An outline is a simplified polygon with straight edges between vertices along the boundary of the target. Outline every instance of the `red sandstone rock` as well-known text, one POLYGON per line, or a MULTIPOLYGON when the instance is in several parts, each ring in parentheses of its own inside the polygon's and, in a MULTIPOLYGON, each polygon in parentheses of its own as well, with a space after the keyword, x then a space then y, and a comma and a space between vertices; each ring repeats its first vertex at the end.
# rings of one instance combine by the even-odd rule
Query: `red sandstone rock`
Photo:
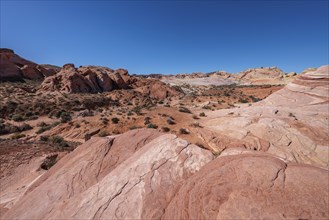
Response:
POLYGON ((0 48, 0 81, 21 81, 24 79, 29 79, 34 80, 43 79, 44 77, 52 75, 53 73, 44 68, 43 68, 35 63, 22 58, 16 54, 15 54, 13 50, 7 49, 2 48, 1 50, 0 48))
POLYGON ((291 164, 265 154, 245 154, 243 155, 220 157, 206 165, 198 172, 186 181, 172 200, 161 219, 329 219, 329 174, 328 170, 305 165, 291 164))
POLYGON ((212 154, 175 136, 161 134, 151 129, 133 130, 117 137, 99 138, 93 138, 62 159, 27 189, 24 196, 7 211, 2 218, 7 219, 48 219, 52 218, 59 219, 112 219, 116 218, 145 219, 159 219, 163 214, 172 197, 174 197, 181 184, 189 177, 212 159, 212 154))

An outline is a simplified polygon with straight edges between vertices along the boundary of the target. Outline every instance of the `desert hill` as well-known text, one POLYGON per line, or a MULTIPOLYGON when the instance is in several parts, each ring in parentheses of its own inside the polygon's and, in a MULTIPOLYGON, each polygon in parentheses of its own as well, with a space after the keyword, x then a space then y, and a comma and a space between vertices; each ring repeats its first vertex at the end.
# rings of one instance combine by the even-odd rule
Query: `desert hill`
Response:
POLYGON ((10 49, 0 48, 0 81, 23 81, 24 79, 37 80, 41 80, 45 77, 50 76, 56 73, 56 69, 48 67, 44 67, 35 63, 25 59, 14 53, 14 51, 10 49))

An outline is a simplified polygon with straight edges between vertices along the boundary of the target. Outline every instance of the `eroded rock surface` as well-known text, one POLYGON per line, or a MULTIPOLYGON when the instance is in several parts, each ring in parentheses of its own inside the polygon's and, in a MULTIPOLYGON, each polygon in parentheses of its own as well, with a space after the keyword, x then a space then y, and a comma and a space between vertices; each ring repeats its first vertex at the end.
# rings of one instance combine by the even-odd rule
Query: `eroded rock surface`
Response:
POLYGON ((205 164, 212 160, 212 154, 173 135, 164 135, 151 129, 147 130, 135 130, 116 137, 94 138, 79 147, 72 153, 62 159, 44 175, 39 178, 27 191, 25 195, 2 217, 6 219, 46 219, 53 218, 98 219, 121 218, 139 219, 160 218, 163 214, 165 209, 183 181, 196 172, 205 164))
POLYGON ((181 188, 169 205, 164 214, 163 219, 328 219, 329 215, 329 184, 328 180, 329 176, 328 170, 305 165, 286 163, 279 159, 267 155, 263 153, 257 154, 250 154, 220 157, 205 166, 197 173, 190 178, 181 188))
POLYGON ((23 81, 24 79, 37 80, 54 74, 54 72, 53 72, 42 67, 42 66, 30 61, 25 59, 14 53, 14 51, 9 49, 1 48, 0 51, 0 81, 23 81))
POLYGON ((250 106, 245 105, 238 108, 209 112, 208 117, 201 123, 204 127, 197 132, 201 138, 207 142, 213 151, 219 152, 232 147, 251 150, 268 152, 289 161, 316 165, 329 168, 329 129, 328 125, 329 111, 329 80, 328 65, 317 69, 315 72, 311 72, 302 75, 282 89, 274 93, 264 100, 250 106))

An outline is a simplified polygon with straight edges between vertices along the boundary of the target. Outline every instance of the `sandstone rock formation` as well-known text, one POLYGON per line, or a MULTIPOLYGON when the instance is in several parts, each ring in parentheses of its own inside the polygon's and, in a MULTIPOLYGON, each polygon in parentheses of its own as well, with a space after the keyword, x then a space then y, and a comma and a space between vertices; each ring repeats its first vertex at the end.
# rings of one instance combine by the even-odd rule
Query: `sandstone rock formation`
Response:
POLYGON ((14 53, 14 51, 9 49, 1 48, 0 51, 0 81, 22 81, 25 79, 37 80, 38 79, 43 79, 43 78, 54 74, 54 72, 43 67, 42 66, 30 61, 26 60, 14 53))
POLYGON ((166 210, 163 219, 327 219, 329 216, 329 193, 328 170, 305 165, 294 164, 286 163, 279 159, 261 153, 259 154, 250 154, 220 157, 206 165, 198 172, 186 181, 172 200, 166 210))
POLYGON ((216 152, 221 152, 227 148, 237 148, 268 152, 289 161, 310 164, 323 167, 329 167, 329 131, 328 126, 329 110, 329 75, 328 70, 329 66, 324 66, 317 69, 317 71, 301 75, 293 82, 282 89, 274 93, 264 100, 252 106, 248 106, 244 105, 239 108, 216 111, 209 113, 207 118, 201 123, 203 128, 196 131, 208 144, 211 149, 216 152))
POLYGON ((41 86, 41 91, 60 91, 66 93, 92 93, 107 92, 118 89, 134 89, 146 96, 153 98, 163 99, 172 96, 179 95, 179 92, 164 83, 154 79, 147 79, 135 76, 130 76, 127 70, 123 69, 112 70, 111 68, 96 66, 84 66, 77 68, 72 64, 65 64, 60 72, 55 75, 45 79, 41 86))
MULTIPOLYGON (((46 172, 37 168, 42 159, 38 158, 28 166, 18 167, 15 173, 6 182, 1 181, 0 202, 1 219, 288 219, 329 219, 329 128, 329 66, 324 66, 317 69, 298 76, 292 83, 252 106, 242 105, 236 108, 206 112, 208 117, 198 120, 200 126, 190 127, 190 131, 198 135, 217 156, 217 159, 208 151, 179 138, 172 134, 163 134, 151 129, 137 129, 120 135, 101 138, 92 138, 61 159, 46 172)), ((148 96, 155 95, 161 97, 163 93, 156 93, 165 85, 156 80, 143 79, 129 76, 124 70, 114 70, 97 67, 81 67, 77 69, 72 65, 65 65, 59 75, 67 74, 86 87, 93 86, 108 85, 119 88, 112 75, 108 74, 112 84, 106 84, 102 73, 107 71, 112 73, 117 72, 123 81, 133 89, 148 96)), ((79 91, 82 86, 71 86, 70 77, 66 85, 79 91)), ((54 89, 66 91, 60 87, 54 89)))
POLYGON ((72 153, 62 159, 45 174, 38 179, 26 190, 25 195, 21 198, 1 217, 5 219, 47 219, 51 218, 72 219, 90 219, 94 218, 101 219, 117 218, 144 219, 158 219, 163 215, 165 209, 183 181, 197 171, 212 159, 212 154, 173 135, 163 135, 150 128, 149 130, 135 130, 116 137, 94 138, 79 147, 72 153))
POLYGON ((90 66, 90 67, 75 68, 74 64, 67 64, 63 66, 60 72, 53 76, 46 78, 42 84, 40 89, 47 91, 60 91, 70 93, 94 93, 101 92, 110 91, 114 89, 114 83, 109 76, 108 72, 113 71, 112 69, 105 70, 90 66))
POLYGON ((237 78, 239 79, 240 83, 263 84, 287 84, 288 79, 291 79, 293 75, 291 75, 287 76, 282 70, 276 67, 268 67, 264 68, 263 67, 259 68, 254 68, 243 71, 238 74, 237 78))

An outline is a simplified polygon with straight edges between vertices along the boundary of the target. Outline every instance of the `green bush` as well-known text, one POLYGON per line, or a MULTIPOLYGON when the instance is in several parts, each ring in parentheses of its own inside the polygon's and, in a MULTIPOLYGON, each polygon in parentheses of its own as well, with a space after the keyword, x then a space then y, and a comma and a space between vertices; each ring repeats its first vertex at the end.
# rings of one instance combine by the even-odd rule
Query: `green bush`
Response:
POLYGON ((180 128, 179 131, 180 134, 189 134, 189 132, 184 128, 180 128))
POLYGON ((65 123, 71 121, 72 119, 71 115, 69 114, 71 113, 66 112, 62 112, 60 115, 61 123, 65 123))
POLYGON ((40 141, 48 142, 47 141, 49 140, 49 136, 47 135, 42 135, 44 136, 40 136, 40 141))
POLYGON ((17 115, 13 115, 11 118, 12 120, 17 122, 21 121, 25 121, 24 120, 23 116, 16 114, 17 115))
POLYGON ((58 145, 62 147, 69 147, 69 145, 67 141, 65 141, 63 137, 55 135, 56 136, 53 136, 49 137, 49 141, 51 141, 53 143, 58 145))
POLYGON ((149 124, 148 124, 147 128, 157 129, 159 127, 156 125, 151 123, 149 124))
POLYGON ((115 117, 111 119, 112 123, 114 124, 118 124, 119 120, 120 122, 119 118, 115 117))
POLYGON ((11 136, 11 139, 19 139, 23 137, 27 137, 26 136, 25 134, 18 133, 20 134, 15 134, 11 136))

